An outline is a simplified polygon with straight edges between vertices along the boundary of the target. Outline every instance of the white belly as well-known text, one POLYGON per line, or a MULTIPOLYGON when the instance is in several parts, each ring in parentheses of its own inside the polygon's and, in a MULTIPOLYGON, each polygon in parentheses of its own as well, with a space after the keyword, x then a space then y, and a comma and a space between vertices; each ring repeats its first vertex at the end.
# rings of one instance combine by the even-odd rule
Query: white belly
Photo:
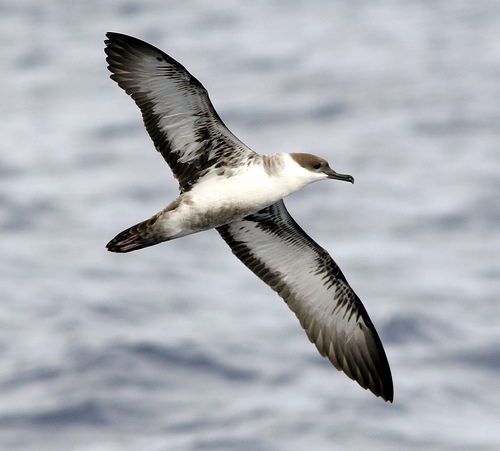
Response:
POLYGON ((258 166, 231 176, 211 174, 195 184, 189 192, 180 195, 178 199, 166 208, 160 218, 160 222, 166 235, 171 239, 216 227, 238 220, 272 204, 300 188, 301 186, 290 186, 283 177, 270 176, 258 166))
POLYGON ((193 185, 190 191, 182 194, 163 211, 158 219, 164 233, 170 239, 223 225, 241 219, 270 205, 320 178, 316 175, 296 164, 287 154, 275 154, 276 157, 283 156, 281 160, 276 159, 276 164, 268 166, 257 163, 234 168, 223 167, 216 168, 193 185))
POLYGON ((189 193, 192 201, 197 210, 212 209, 216 209, 226 204, 238 205, 242 208, 247 208, 249 212, 254 212, 277 201, 291 193, 280 178, 268 175, 259 167, 252 167, 231 176, 211 174, 195 185, 189 193))

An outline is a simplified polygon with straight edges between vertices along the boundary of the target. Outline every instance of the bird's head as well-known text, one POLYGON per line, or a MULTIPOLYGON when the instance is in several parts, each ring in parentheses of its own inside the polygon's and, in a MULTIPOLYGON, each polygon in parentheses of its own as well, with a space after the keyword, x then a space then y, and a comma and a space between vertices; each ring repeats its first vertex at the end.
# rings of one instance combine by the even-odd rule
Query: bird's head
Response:
POLYGON ((297 164, 309 172, 311 176, 311 182, 328 178, 333 179, 346 181, 354 183, 354 178, 350 175, 337 173, 337 172, 330 168, 329 163, 323 158, 307 153, 291 153, 290 156, 297 164))

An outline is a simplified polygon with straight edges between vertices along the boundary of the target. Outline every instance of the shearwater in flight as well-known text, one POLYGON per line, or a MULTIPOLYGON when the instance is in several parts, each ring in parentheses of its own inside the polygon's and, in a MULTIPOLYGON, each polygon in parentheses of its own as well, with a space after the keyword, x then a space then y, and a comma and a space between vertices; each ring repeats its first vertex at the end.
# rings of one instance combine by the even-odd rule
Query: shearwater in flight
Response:
POLYGON ((393 384, 389 365, 379 337, 363 305, 330 255, 307 235, 293 219, 285 207, 283 198, 315 181, 333 179, 354 182, 353 176, 336 173, 324 159, 310 154, 301 153, 261 155, 251 150, 228 130, 216 112, 204 87, 182 65, 160 50, 145 42, 129 36, 110 32, 105 40, 108 68, 112 73, 111 77, 136 103, 141 110, 145 126, 157 150, 165 158, 180 186, 180 195, 164 209, 150 218, 121 232, 106 245, 109 251, 123 253, 143 248, 208 229, 215 228, 237 257, 253 272, 283 298, 321 354, 329 359, 332 364, 364 388, 387 401, 393 401, 393 384))

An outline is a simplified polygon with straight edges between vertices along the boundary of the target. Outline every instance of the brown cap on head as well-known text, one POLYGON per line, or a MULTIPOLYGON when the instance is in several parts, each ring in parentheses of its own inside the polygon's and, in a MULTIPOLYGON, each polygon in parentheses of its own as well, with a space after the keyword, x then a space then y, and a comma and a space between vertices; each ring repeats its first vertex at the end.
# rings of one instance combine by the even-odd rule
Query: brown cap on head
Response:
POLYGON ((324 165, 328 166, 328 162, 324 159, 309 153, 290 153, 289 155, 301 166, 307 169, 312 169, 313 164, 317 164, 324 165))
POLYGON ((350 175, 344 174, 340 174, 331 169, 327 161, 320 157, 311 154, 305 153, 291 153, 290 155, 294 161, 304 168, 313 172, 318 172, 326 174, 328 178, 336 179, 350 182, 354 184, 354 178, 350 175))

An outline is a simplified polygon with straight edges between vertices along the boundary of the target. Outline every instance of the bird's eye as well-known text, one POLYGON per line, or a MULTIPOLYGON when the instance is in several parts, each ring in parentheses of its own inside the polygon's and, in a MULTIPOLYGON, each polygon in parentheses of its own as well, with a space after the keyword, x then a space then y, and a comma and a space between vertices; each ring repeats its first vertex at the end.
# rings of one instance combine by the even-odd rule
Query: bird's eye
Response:
POLYGON ((314 167, 312 168, 316 170, 320 169, 321 165, 320 163, 314 163, 312 167, 314 167))

